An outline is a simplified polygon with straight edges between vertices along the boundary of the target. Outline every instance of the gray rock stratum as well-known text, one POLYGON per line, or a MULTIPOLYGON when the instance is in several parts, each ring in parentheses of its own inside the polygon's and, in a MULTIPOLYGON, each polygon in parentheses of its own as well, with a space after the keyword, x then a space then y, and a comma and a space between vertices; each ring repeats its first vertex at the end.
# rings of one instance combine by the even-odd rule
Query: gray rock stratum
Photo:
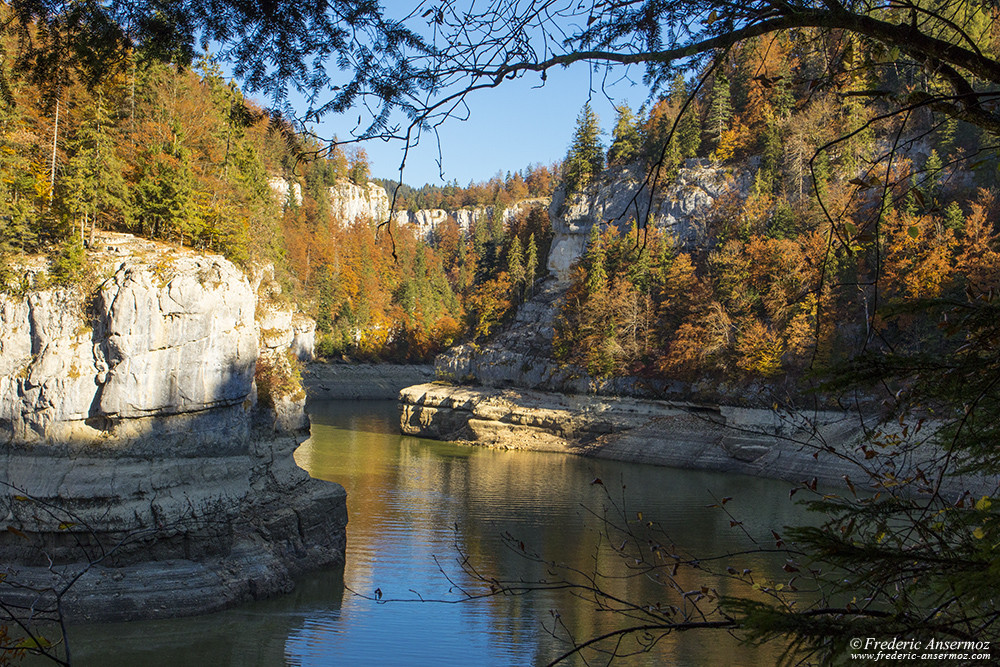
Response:
POLYGON ((48 289, 0 299, 0 476, 4 532, 0 532, 0 557, 5 575, 0 591, 3 601, 46 609, 63 590, 62 610, 73 619, 118 620, 203 613, 290 589, 296 573, 343 561, 347 516, 343 487, 312 479, 293 462, 292 452, 308 434, 303 391, 260 385, 259 354, 285 359, 301 325, 290 313, 280 314, 271 299, 264 309, 246 277, 223 257, 198 255, 121 237, 96 256, 95 265, 108 274, 95 288, 48 289))
MULTIPOLYGON (((362 186, 342 178, 328 189, 331 218, 341 225, 346 226, 360 220, 379 223, 391 218, 398 227, 409 230, 415 237, 425 241, 431 241, 440 226, 452 218, 462 231, 468 233, 477 222, 489 220, 494 214, 494 206, 470 207, 451 209, 392 210, 392 198, 380 184, 369 182, 362 186)), ((291 182, 280 176, 274 176, 268 181, 277 202, 283 206, 302 206, 301 184, 291 182)), ((508 224, 516 217, 532 209, 549 207, 550 198, 533 198, 519 201, 502 210, 503 224, 508 224)))
MULTIPOLYGON (((862 425, 854 414, 836 411, 784 411, 676 401, 651 400, 629 397, 564 394, 527 390, 421 384, 400 391, 401 429, 405 434, 442 440, 467 441, 496 448, 559 452, 622 461, 745 474, 797 482, 815 478, 819 484, 841 485, 846 474, 863 486, 866 477, 856 460, 864 460, 862 425)), ((940 452, 934 447, 917 448, 884 469, 901 477, 912 474, 940 452)), ((995 480, 953 477, 942 482, 944 491, 958 495, 969 489, 975 495, 995 489, 995 480)))

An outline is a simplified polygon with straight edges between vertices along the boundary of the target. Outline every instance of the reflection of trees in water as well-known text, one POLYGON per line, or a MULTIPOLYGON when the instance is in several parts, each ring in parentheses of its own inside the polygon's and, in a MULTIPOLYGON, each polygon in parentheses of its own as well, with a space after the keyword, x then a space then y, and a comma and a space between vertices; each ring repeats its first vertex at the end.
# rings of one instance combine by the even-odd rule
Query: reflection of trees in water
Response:
MULTIPOLYGON (((544 661, 577 643, 612 633, 629 624, 660 623, 667 617, 674 622, 713 623, 719 599, 732 595, 760 597, 753 584, 769 585, 782 575, 780 559, 757 553, 729 556, 735 552, 755 549, 764 539, 773 540, 767 527, 785 525, 771 521, 791 518, 795 508, 781 499, 782 491, 765 494, 765 503, 759 503, 762 481, 613 464, 594 468, 626 468, 617 500, 604 483, 598 484, 585 462, 561 456, 558 464, 546 466, 546 455, 517 453, 507 462, 489 456, 471 459, 468 474, 476 483, 466 496, 469 517, 477 515, 480 504, 503 499, 506 493, 528 492, 518 498, 518 515, 496 520, 497 526, 512 523, 499 550, 493 536, 480 534, 481 525, 470 521, 462 526, 456 548, 463 551, 458 563, 481 585, 468 588, 472 595, 490 592, 499 616, 510 606, 508 595, 530 595, 528 630, 537 636, 540 622, 556 640, 545 641, 544 661), (731 526, 739 511, 727 513, 705 505, 712 497, 708 488, 721 486, 747 502, 759 500, 755 508, 771 516, 755 516, 746 535, 740 525, 731 526), (547 503, 547 492, 564 502, 547 503), (626 501, 634 508, 621 510, 626 501)), ((637 633, 612 646, 622 655, 655 647, 651 660, 671 659, 688 665, 727 657, 737 640, 714 636, 709 644, 694 635, 668 637, 661 632, 637 633)), ((739 647, 740 654, 751 660, 771 661, 781 647, 771 645, 765 650, 739 647)))
MULTIPOLYGON (((643 512, 646 521, 655 521, 683 552, 715 556, 752 547, 754 543, 729 525, 730 516, 708 506, 722 492, 737 498, 726 507, 738 515, 742 499, 745 507, 756 498, 754 516, 740 517, 756 539, 764 539, 772 526, 782 526, 797 514, 782 488, 761 495, 770 482, 705 473, 677 471, 531 452, 509 452, 457 447, 441 443, 338 431, 335 457, 340 471, 334 478, 347 486, 353 505, 346 575, 348 586, 373 598, 375 589, 392 599, 414 596, 397 579, 386 585, 386 573, 372 559, 393 559, 408 548, 424 554, 423 567, 434 567, 431 555, 437 556, 444 572, 473 596, 489 589, 472 585, 462 572, 461 555, 483 576, 523 582, 553 581, 564 574, 550 563, 601 573, 603 591, 614 598, 662 608, 679 602, 694 614, 691 603, 653 578, 622 571, 623 560, 600 518, 612 499, 593 481, 598 474, 627 487, 617 492, 630 504, 626 512, 643 512), (417 544, 423 538, 434 544, 417 544)), ((616 628, 620 620, 596 607, 592 598, 542 586, 527 596, 493 596, 464 608, 471 628, 487 604, 499 634, 498 641, 536 648, 536 660, 549 660, 561 647, 542 626, 579 638, 598 636, 616 628)), ((673 583, 685 591, 713 588, 713 596, 743 593, 751 585, 688 566, 677 571, 673 583)), ((714 639, 710 648, 694 637, 689 641, 671 639, 658 645, 655 655, 693 661, 726 644, 714 639)), ((726 560, 726 564, 772 577, 781 566, 756 555, 726 560)), ((431 584, 431 589, 416 591, 425 598, 455 598, 461 591, 431 584)), ((321 465, 316 451, 308 464, 321 465)))

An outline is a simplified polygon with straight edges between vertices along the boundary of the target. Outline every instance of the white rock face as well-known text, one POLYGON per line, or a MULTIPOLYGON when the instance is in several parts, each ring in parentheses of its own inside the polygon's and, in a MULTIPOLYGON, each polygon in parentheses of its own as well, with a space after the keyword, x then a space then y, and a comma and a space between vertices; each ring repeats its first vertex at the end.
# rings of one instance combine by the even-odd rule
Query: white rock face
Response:
POLYGON ((674 182, 659 186, 651 197, 646 172, 637 164, 611 170, 582 192, 568 196, 561 187, 554 196, 550 210, 554 235, 547 266, 551 274, 561 281, 569 281, 571 267, 583 253, 590 230, 596 224, 613 225, 624 231, 629 229, 634 219, 640 222, 649 221, 657 227, 669 231, 680 244, 690 246, 699 245, 706 240, 705 218, 718 199, 731 193, 745 197, 753 180, 756 164, 738 170, 717 166, 706 160, 691 159, 686 161, 674 182))
POLYGON ((244 276, 232 264, 220 258, 189 256, 175 259, 169 276, 157 276, 151 266, 123 266, 100 290, 97 306, 103 337, 97 344, 104 348, 108 369, 103 382, 94 377, 98 390, 96 413, 104 417, 125 418, 198 411, 243 402, 249 393, 258 351, 254 326, 255 296, 244 276))
POLYGON ((292 204, 298 207, 302 206, 302 198, 301 185, 298 183, 292 183, 281 177, 273 177, 268 180, 268 184, 273 193, 278 204, 283 207, 292 204))
MULTIPOLYGON (((450 218, 454 220, 462 231, 468 233, 476 223, 492 218, 494 206, 448 210, 438 209, 421 209, 414 212, 402 211, 396 212, 393 217, 394 221, 401 226, 412 225, 416 237, 426 241, 433 238, 435 231, 450 218)), ((550 201, 546 198, 536 198, 519 201, 515 205, 503 209, 503 223, 507 225, 518 216, 533 208, 547 207, 550 201)))
MULTIPOLYGON (((139 437, 148 429, 162 429, 165 418, 253 404, 255 366, 260 353, 283 354, 288 350, 301 359, 312 359, 315 322, 273 299, 273 270, 266 281, 259 275, 255 287, 268 293, 260 297, 238 268, 222 257, 170 252, 113 259, 112 274, 91 298, 74 289, 49 289, 22 297, 0 296, 0 434, 19 442, 85 440, 112 437, 139 437)), ((215 426, 245 430, 249 418, 223 409, 215 426)))
POLYGON ((311 361, 315 360, 315 340, 316 324, 315 320, 300 313, 296 313, 293 317, 291 323, 293 331, 293 338, 290 344, 290 351, 301 361, 311 361))
POLYGON ((308 432, 302 391, 270 389, 267 403, 257 403, 255 372, 267 353, 289 365, 288 349, 299 333, 308 338, 309 324, 288 305, 271 307, 280 291, 266 267, 255 274, 253 286, 235 266, 221 256, 204 256, 121 235, 103 235, 114 238, 90 258, 110 277, 90 289, 47 289, 22 297, 0 296, 0 521, 19 532, 0 535, 0 558, 17 584, 0 591, 0 601, 43 610, 54 603, 49 592, 82 574, 62 603, 68 617, 96 621, 206 613, 244 601, 290 590, 294 576, 309 569, 343 562, 346 503, 341 486, 312 479, 293 462, 292 453, 308 432), (113 555, 92 568, 80 544, 103 548, 113 555), (258 315, 267 329, 258 343, 258 315))
POLYGON ((364 188, 346 180, 341 180, 329 188, 331 215, 343 226, 349 225, 360 219, 364 219, 377 222, 385 221, 389 218, 390 200, 384 188, 370 181, 364 188))

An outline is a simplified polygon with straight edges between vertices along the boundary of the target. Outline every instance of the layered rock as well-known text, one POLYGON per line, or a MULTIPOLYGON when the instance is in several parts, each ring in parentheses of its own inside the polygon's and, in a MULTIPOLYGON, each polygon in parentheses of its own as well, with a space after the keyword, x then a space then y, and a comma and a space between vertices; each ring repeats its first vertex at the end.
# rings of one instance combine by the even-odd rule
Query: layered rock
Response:
POLYGON ((384 188, 373 182, 369 182, 363 187, 346 180, 340 180, 328 189, 331 209, 331 216, 343 224, 350 224, 359 219, 381 222, 389 219, 390 209, 390 200, 384 188))
POLYGON ((271 309, 264 324, 258 323, 258 297, 244 275, 226 259, 142 245, 142 254, 121 251, 131 240, 122 238, 97 257, 96 266, 110 275, 94 289, 60 288, 0 299, 0 422, 4 444, 0 450, 0 482, 5 487, 0 506, 10 530, 0 535, 0 558, 7 566, 5 583, 29 587, 3 589, 0 598, 42 609, 71 581, 61 605, 70 616, 102 620, 200 613, 291 588, 292 576, 307 569, 342 561, 346 518, 344 490, 337 485, 313 480, 293 463, 292 452, 307 434, 301 396, 287 386, 260 386, 260 355, 287 359, 296 328, 292 312, 271 309), (258 390, 272 400, 257 402, 258 390))
MULTIPOLYGON (((406 388, 400 393, 401 431, 411 435, 442 440, 469 441, 497 448, 560 452, 623 461, 762 476, 796 482, 815 479, 822 484, 841 485, 846 474, 862 485, 866 476, 855 460, 865 461, 863 429, 856 415, 835 411, 789 412, 677 401, 664 401, 630 398, 422 384, 406 388)), ((908 452, 907 458, 891 462, 891 472, 901 478, 914 474, 940 451, 929 446, 908 452)), ((988 492, 996 483, 986 479, 954 478, 946 480, 947 493, 988 492)))

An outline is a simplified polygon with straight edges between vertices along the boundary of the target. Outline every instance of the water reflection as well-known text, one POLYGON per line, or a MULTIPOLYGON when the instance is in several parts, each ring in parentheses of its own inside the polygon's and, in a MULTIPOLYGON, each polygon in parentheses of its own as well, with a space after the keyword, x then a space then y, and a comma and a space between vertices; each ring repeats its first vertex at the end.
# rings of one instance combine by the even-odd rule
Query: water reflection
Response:
MULTIPOLYGON (((523 596, 499 596, 468 603, 454 584, 470 586, 456 560, 466 553, 478 569, 505 579, 554 579, 561 574, 520 554, 520 543, 543 558, 583 570, 612 572, 622 561, 602 534, 596 517, 624 504, 626 516, 656 522, 669 541, 688 552, 706 555, 739 551, 769 538, 769 530, 798 520, 799 510, 787 501, 787 483, 582 459, 546 453, 496 451, 400 437, 396 432, 396 406, 391 402, 313 404, 313 438, 296 452, 296 460, 315 477, 339 481, 348 491, 349 513, 347 564, 343 570, 306 576, 292 595, 204 617, 73 629, 71 635, 77 665, 330 665, 334 664, 465 665, 522 665, 544 663, 567 648, 548 633, 557 612, 564 631, 582 639, 613 629, 617 620, 612 614, 595 612, 593 604, 560 591, 541 591, 523 596), (707 506, 724 496, 734 497, 726 506, 747 531, 731 527, 728 515, 707 506), (514 536, 513 543, 503 542, 505 532, 514 536)), ((774 664, 774 651, 741 646, 723 633, 668 636, 649 653, 621 663, 631 665, 774 664)), ((652 604, 668 601, 663 587, 645 577, 628 577, 606 582, 615 595, 652 604)), ((677 577, 685 588, 713 587, 723 592, 731 583, 681 569, 677 577)), ((780 565, 754 556, 732 563, 777 577, 780 565)))

